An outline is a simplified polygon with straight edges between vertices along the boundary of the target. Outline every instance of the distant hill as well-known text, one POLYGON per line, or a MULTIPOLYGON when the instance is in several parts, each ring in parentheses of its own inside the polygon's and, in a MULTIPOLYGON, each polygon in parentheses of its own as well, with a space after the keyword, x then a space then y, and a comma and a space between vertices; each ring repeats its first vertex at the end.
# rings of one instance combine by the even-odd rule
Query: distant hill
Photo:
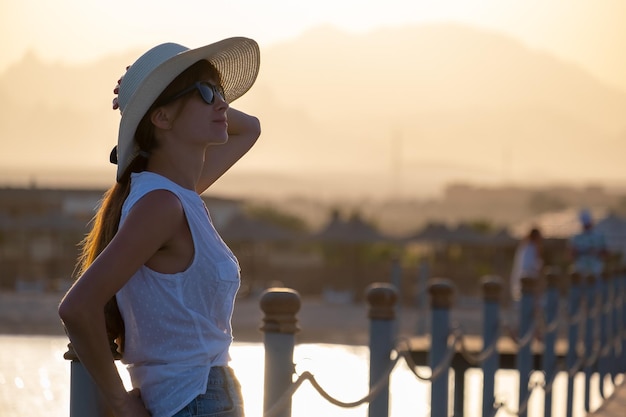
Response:
MULTIPOLYGON (((347 34, 330 27, 319 27, 289 42, 274 45, 262 51, 262 67, 258 82, 250 93, 234 105, 261 117, 264 132, 256 148, 215 187, 229 191, 341 196, 417 195, 434 192, 447 183, 460 180, 482 184, 620 183, 626 180, 622 159, 626 149, 626 93, 611 88, 578 67, 499 34, 451 24, 383 29, 360 35, 347 34)), ((115 141, 119 113, 111 110, 112 89, 123 68, 141 51, 131 51, 86 65, 69 67, 58 64, 44 65, 31 54, 0 75, 0 98, 5 109, 0 115, 1 165, 5 169, 69 169, 112 172, 107 156, 115 141)))

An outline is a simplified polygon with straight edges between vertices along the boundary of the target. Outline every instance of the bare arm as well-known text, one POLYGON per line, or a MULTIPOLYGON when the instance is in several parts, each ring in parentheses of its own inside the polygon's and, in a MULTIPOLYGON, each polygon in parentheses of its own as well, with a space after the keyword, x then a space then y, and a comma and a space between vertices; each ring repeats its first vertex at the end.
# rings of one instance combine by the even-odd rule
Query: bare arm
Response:
POLYGON ((136 204, 115 237, 83 275, 77 281, 63 299, 59 307, 59 315, 63 321, 75 352, 98 386, 117 417, 135 416, 140 417, 149 416, 140 398, 127 392, 116 368, 107 337, 103 310, 106 303, 130 278, 137 269, 148 261, 173 236, 180 221, 184 221, 183 211, 179 200, 169 192, 161 190, 149 193, 136 204))
POLYGON ((227 111, 229 140, 226 144, 209 146, 205 154, 205 159, 203 171, 200 179, 195 189, 199 194, 203 192, 233 166, 253 146, 260 135, 261 131, 259 120, 255 117, 242 112, 231 107, 227 111))

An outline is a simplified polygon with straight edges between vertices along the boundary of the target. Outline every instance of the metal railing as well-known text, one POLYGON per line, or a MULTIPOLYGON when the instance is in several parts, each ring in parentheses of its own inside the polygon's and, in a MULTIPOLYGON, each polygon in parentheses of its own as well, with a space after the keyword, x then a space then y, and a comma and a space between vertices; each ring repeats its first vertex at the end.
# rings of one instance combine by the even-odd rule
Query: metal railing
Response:
MULTIPOLYGON (((393 285, 376 283, 368 289, 370 328, 370 389, 360 400, 348 402, 330 396, 309 372, 303 372, 293 381, 293 372, 282 372, 282 378, 268 379, 267 374, 280 375, 273 368, 282 366, 266 355, 266 395, 264 399, 264 417, 291 417, 290 398, 306 380, 329 402, 340 407, 353 407, 369 403, 369 417, 388 417, 389 378, 399 361, 403 359, 418 379, 431 382, 431 417, 448 417, 449 374, 450 368, 455 370, 455 389, 454 416, 463 416, 463 374, 468 367, 480 368, 483 374, 482 417, 491 417, 502 414, 524 417, 528 414, 529 399, 536 390, 544 393, 544 417, 552 417, 554 379, 560 371, 567 374, 566 417, 573 416, 574 379, 577 374, 584 373, 584 409, 590 413, 591 376, 595 373, 599 376, 598 388, 601 398, 606 402, 610 397, 608 384, 613 384, 612 393, 624 383, 626 368, 626 308, 625 304, 626 274, 606 274, 600 279, 571 274, 566 299, 559 294, 563 277, 553 270, 546 274, 547 286, 544 303, 540 303, 536 294, 537 279, 523 277, 520 307, 519 337, 502 335, 506 330, 510 335, 513 331, 500 323, 500 295, 502 287, 499 277, 485 277, 482 281, 484 295, 482 349, 474 352, 465 345, 470 336, 451 324, 450 311, 452 305, 453 287, 449 280, 441 279, 430 280, 429 287, 432 323, 428 353, 429 376, 421 375, 413 359, 411 339, 395 337, 394 330, 396 293, 393 285), (495 375, 505 354, 514 360, 519 379, 519 400, 517 404, 509 404, 495 397, 495 375), (454 356, 462 357, 466 365, 454 366, 454 356), (508 353, 500 345, 505 337, 510 341, 508 353), (561 302, 566 306, 564 317, 559 316, 561 302), (541 371, 542 378, 530 378, 534 371, 541 371), (286 387, 280 395, 276 387, 286 387)), ((286 340, 277 333, 265 333, 265 348, 272 353, 286 340)), ((279 360, 293 370, 293 358, 279 360)), ((270 290, 264 296, 282 290, 270 290)))

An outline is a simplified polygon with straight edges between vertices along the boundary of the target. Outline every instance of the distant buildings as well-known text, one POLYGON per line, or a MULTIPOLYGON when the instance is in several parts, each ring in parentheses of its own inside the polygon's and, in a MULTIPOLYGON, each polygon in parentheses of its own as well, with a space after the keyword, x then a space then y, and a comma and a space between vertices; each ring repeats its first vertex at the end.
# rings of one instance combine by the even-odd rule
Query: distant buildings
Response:
MULTIPOLYGON (((369 202, 352 211, 378 224, 385 223, 385 216, 392 216, 399 225, 395 234, 388 234, 384 227, 378 228, 356 216, 341 219, 338 213, 311 201, 308 212, 320 216, 327 215, 325 226, 295 230, 285 226, 284 220, 290 210, 282 202, 270 217, 255 216, 246 210, 249 201, 203 196, 216 228, 237 256, 242 270, 242 293, 251 293, 277 282, 298 290, 303 294, 321 294, 328 290, 353 290, 358 295, 363 293, 362 288, 371 282, 388 280, 391 259, 400 255, 406 268, 414 268, 418 261, 426 259, 431 263, 431 273, 451 279, 459 288, 468 293, 478 291, 478 281, 483 274, 497 274, 507 279, 517 238, 531 225, 539 225, 546 236, 547 263, 567 267, 565 240, 577 226, 574 207, 581 202, 593 201, 596 207, 626 207, 626 199, 592 188, 579 191, 555 188, 538 191, 512 188, 492 189, 457 185, 448 188, 444 199, 430 202, 396 203, 369 202), (539 203, 549 206, 551 210, 534 210, 539 203)), ((37 291, 64 291, 73 282, 75 265, 79 252, 79 244, 86 234, 104 192, 100 189, 5 188, 0 188, 0 290, 37 291)), ((613 215, 598 224, 611 240, 614 249, 626 254, 626 219, 613 215)), ((407 269, 404 292, 409 296, 414 292, 415 273, 407 269)), ((599 220, 608 211, 598 211, 599 220)))
MULTIPOLYGON (((79 250, 78 245, 89 229, 89 223, 94 215, 104 192, 102 189, 52 189, 30 188, 0 188, 0 290, 36 291, 51 290, 62 290, 68 287, 74 279, 73 273, 79 250)), ((210 210, 214 224, 218 227, 225 225, 232 217, 239 213, 241 202, 234 200, 206 197, 205 202, 210 210)))

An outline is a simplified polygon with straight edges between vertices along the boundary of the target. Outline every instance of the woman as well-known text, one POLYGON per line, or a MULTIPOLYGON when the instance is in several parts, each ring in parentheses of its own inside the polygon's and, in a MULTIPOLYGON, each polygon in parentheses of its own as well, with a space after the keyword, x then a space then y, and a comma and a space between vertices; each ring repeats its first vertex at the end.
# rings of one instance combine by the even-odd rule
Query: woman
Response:
POLYGON ((114 107, 122 112, 117 143, 111 155, 112 162, 117 163, 117 183, 106 193, 91 230, 83 243, 79 277, 60 303, 59 313, 75 351, 99 388, 116 417, 177 417, 203 415, 243 416, 243 407, 239 384, 228 365, 228 350, 233 338, 230 323, 235 294, 239 286, 239 267, 235 257, 215 231, 208 212, 199 195, 220 177, 253 146, 261 132, 258 119, 228 106, 252 86, 259 71, 259 49, 255 41, 244 38, 230 38, 194 50, 172 43, 159 45, 142 55, 126 72, 115 91, 114 107), (117 337, 135 389, 127 393, 115 365, 108 341, 117 337))

